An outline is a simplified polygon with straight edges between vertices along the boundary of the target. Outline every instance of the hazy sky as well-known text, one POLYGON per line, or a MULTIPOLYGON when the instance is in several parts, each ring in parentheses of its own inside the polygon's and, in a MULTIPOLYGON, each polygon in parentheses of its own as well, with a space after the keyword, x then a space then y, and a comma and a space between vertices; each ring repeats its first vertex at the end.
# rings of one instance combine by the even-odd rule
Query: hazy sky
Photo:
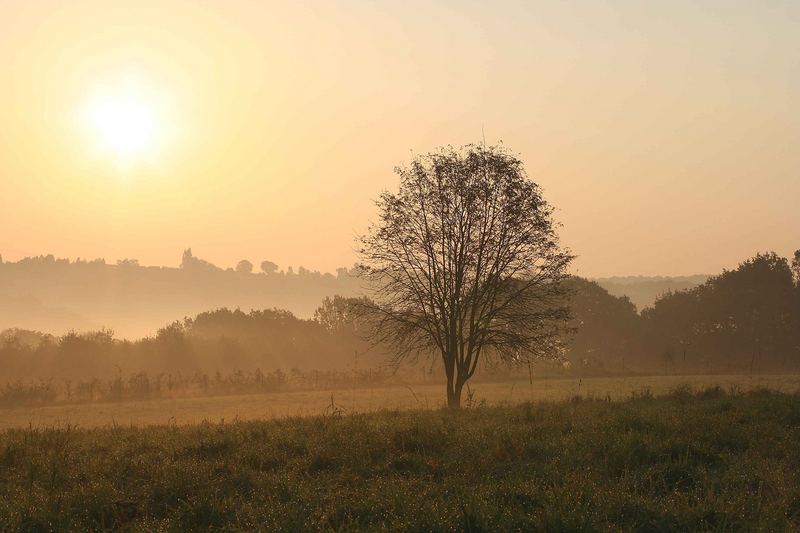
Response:
POLYGON ((177 265, 184 247, 223 267, 245 258, 326 271, 354 262, 353 239, 374 215, 372 200, 385 188, 397 185, 392 167, 439 145, 480 141, 482 127, 488 143, 501 142, 522 156, 529 172, 558 210, 563 242, 579 255, 575 270, 582 275, 715 273, 759 251, 791 252, 800 246, 800 2, 787 0, 516 2, 420 1, 220 2, 49 2, 0 0, 0 252, 6 260, 45 253, 68 257, 138 258, 144 264, 177 265), (113 122, 94 119, 111 106, 113 122))

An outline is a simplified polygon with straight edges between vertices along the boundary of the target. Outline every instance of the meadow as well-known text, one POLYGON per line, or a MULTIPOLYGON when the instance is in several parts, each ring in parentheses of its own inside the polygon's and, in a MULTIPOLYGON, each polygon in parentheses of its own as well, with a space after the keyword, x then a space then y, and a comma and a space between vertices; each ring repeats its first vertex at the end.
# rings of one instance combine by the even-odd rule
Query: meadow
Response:
MULTIPOLYGON (((218 396, 76 403, 38 407, 20 407, 0 408, 0 430, 21 427, 72 427, 89 428, 108 426, 139 426, 169 424, 181 425, 238 420, 253 420, 322 415, 334 411, 350 414, 387 410, 438 409, 444 405, 444 385, 437 383, 422 384, 340 387, 317 390, 292 390, 251 394, 227 394, 218 396)), ((561 401, 579 396, 597 399, 620 400, 645 390, 660 396, 680 385, 687 385, 695 389, 716 386, 728 389, 732 387, 745 391, 764 388, 792 393, 800 390, 800 375, 666 375, 652 376, 550 378, 473 382, 465 391, 465 404, 473 406, 515 405, 526 402, 561 401)))
POLYGON ((621 399, 579 396, 566 401, 466 408, 348 413, 335 408, 325 414, 260 421, 231 420, 187 426, 175 424, 148 427, 114 426, 90 429, 72 427, 11 429, 0 433, 0 531, 100 530, 157 531, 225 530, 230 531, 483 531, 487 530, 608 531, 797 530, 800 526, 800 396, 796 393, 677 385, 660 397, 645 389, 621 399))

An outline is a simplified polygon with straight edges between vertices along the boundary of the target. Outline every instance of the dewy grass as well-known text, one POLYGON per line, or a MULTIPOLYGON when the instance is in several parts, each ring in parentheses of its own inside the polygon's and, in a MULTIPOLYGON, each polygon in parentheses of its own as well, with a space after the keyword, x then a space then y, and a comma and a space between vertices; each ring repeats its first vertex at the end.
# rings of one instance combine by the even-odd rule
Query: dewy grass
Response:
POLYGON ((721 388, 696 391, 683 386, 662 397, 642 392, 619 402, 601 399, 460 410, 395 411, 183 426, 15 429, 0 434, 0 531, 97 530, 119 529, 139 531, 216 529, 250 531, 353 530, 455 531, 514 530, 687 530, 797 530, 800 526, 800 395, 766 391, 732 392, 721 388))

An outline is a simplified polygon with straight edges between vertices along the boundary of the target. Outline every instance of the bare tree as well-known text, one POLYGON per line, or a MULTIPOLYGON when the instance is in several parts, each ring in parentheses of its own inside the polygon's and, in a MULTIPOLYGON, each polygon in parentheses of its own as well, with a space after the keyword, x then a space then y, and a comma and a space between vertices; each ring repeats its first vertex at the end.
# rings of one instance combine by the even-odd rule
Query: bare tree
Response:
POLYGON ((521 161, 502 148, 469 145, 460 149, 446 148, 414 159, 410 165, 396 169, 401 181, 398 193, 383 192, 378 201, 379 219, 361 239, 361 271, 370 284, 374 304, 367 310, 374 320, 374 339, 392 349, 398 362, 407 356, 427 353, 440 355, 447 380, 447 405, 459 407, 463 385, 473 376, 481 357, 497 357, 506 363, 525 364, 536 358, 560 356, 562 331, 569 315, 562 281, 573 255, 559 246, 550 207, 542 197, 539 187, 527 178, 521 161))

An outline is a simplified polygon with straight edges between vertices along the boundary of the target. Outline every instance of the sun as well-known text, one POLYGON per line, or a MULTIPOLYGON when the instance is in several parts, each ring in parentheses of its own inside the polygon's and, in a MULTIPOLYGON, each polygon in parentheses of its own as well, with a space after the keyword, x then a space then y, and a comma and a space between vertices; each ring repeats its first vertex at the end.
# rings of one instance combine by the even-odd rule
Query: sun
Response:
POLYGON ((127 79, 118 82, 101 84, 89 92, 81 107, 81 125, 86 134, 91 149, 96 155, 111 159, 120 167, 127 168, 143 162, 152 162, 159 157, 170 136, 171 129, 163 103, 155 92, 142 83, 127 79))

